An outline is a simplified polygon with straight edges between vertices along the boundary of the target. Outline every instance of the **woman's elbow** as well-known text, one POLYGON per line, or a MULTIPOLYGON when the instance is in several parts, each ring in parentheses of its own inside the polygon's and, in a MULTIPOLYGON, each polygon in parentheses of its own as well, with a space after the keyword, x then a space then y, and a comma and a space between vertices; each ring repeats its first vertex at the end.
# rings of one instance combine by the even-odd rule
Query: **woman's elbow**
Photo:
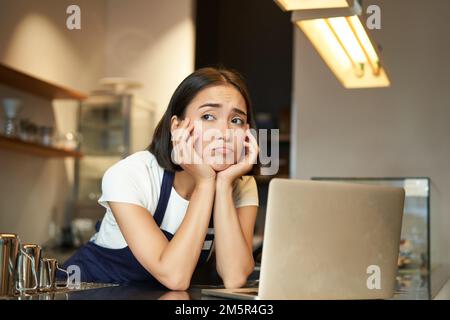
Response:
POLYGON ((160 264, 156 266, 151 270, 147 267, 147 271, 152 274, 155 279, 162 285, 168 289, 172 291, 185 291, 189 288, 192 275, 188 273, 184 270, 179 268, 174 268, 170 265, 160 263, 160 264))
POLYGON ((220 273, 219 271, 219 274, 223 281, 225 288, 230 289, 234 289, 242 287, 247 283, 247 280, 250 275, 253 271, 254 267, 254 261, 252 260, 251 264, 248 265, 243 271, 232 274, 225 275, 220 273))
POLYGON ((172 276, 164 279, 161 282, 164 286, 170 290, 175 291, 185 291, 189 288, 190 284, 190 279, 183 278, 181 277, 172 276))
POLYGON ((247 280, 247 276, 242 275, 242 276, 230 278, 226 278, 226 277, 223 279, 224 285, 226 289, 235 289, 243 287, 246 284, 247 280))
POLYGON ((178 283, 170 284, 167 286, 166 287, 171 290, 174 291, 184 291, 188 290, 189 286, 190 286, 189 282, 185 282, 187 283, 178 283))

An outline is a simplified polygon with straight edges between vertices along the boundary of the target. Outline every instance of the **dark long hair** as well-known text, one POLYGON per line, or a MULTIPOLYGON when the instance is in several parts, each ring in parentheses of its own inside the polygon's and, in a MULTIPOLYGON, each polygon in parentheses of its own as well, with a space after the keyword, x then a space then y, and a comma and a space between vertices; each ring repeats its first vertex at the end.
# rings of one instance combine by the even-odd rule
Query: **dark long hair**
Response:
MULTIPOLYGON (((198 69, 182 81, 176 89, 163 116, 156 127, 151 144, 147 148, 156 158, 159 165, 165 169, 173 172, 183 170, 180 166, 173 163, 171 159, 172 146, 170 129, 171 125, 171 119, 174 115, 182 119, 184 118, 186 109, 189 104, 197 94, 203 89, 207 87, 226 84, 234 86, 241 94, 245 101, 247 109, 247 121, 252 129, 257 129, 250 99, 247 88, 241 75, 237 71, 221 68, 215 68, 210 67, 198 69)), ((253 166, 253 168, 249 174, 257 174, 259 171, 259 162, 253 166)))

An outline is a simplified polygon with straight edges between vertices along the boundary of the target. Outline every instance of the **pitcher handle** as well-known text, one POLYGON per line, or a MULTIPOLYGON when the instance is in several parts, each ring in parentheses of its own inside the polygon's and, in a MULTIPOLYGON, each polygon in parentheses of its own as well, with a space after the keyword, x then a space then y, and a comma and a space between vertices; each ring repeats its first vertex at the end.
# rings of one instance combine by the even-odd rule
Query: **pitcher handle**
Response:
POLYGON ((34 258, 29 255, 21 248, 20 249, 21 254, 22 254, 31 261, 31 267, 34 280, 34 287, 26 288, 19 288, 18 285, 17 281, 14 288, 21 293, 24 291, 29 291, 36 290, 38 286, 38 282, 37 275, 35 268, 35 263, 34 258))
POLYGON ((66 270, 62 268, 60 268, 58 263, 57 262, 56 267, 59 271, 61 271, 65 273, 67 277, 66 282, 66 286, 64 287, 68 288, 69 286, 69 272, 66 270))

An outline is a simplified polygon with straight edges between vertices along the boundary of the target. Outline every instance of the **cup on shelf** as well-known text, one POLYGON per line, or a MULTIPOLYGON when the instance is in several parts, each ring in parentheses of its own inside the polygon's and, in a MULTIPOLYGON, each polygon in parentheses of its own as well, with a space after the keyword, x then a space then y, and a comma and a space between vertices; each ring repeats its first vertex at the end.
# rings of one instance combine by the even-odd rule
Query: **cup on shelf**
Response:
POLYGON ((31 142, 39 142, 38 135, 38 126, 32 122, 27 119, 21 119, 19 123, 19 138, 24 141, 31 142))
POLYGON ((39 136, 39 142, 43 145, 47 146, 51 146, 53 143, 53 127, 47 126, 41 126, 38 128, 39 136))
POLYGON ((66 132, 64 133, 59 133, 56 135, 55 142, 55 146, 59 148, 71 150, 75 150, 78 146, 81 141, 81 136, 79 133, 73 132, 66 132))
POLYGON ((21 109, 21 104, 22 104, 21 100, 14 98, 6 98, 2 100, 2 104, 5 117, 4 124, 3 135, 10 137, 17 137, 18 135, 19 129, 17 121, 17 117, 21 109))

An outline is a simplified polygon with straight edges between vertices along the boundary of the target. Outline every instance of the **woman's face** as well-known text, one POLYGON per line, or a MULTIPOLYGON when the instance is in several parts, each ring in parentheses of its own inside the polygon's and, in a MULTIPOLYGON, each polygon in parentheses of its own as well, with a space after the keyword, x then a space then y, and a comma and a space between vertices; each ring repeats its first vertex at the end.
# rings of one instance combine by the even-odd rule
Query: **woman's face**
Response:
POLYGON ((186 108, 185 117, 188 117, 194 124, 194 136, 198 135, 202 139, 198 139, 195 148, 196 152, 201 156, 204 162, 210 165, 216 171, 220 171, 224 170, 239 160, 243 154, 243 149, 245 137, 245 131, 247 127, 247 108, 245 100, 238 90, 233 85, 219 85, 208 87, 200 91, 186 108))

